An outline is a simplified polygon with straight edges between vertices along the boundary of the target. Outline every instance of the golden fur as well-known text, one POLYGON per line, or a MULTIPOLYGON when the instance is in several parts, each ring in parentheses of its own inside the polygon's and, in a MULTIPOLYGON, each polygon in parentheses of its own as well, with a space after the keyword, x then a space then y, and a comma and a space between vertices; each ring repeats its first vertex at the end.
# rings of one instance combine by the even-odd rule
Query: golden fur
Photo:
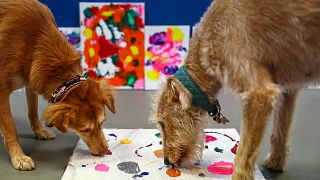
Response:
MULTIPOLYGON (((12 164, 16 169, 23 170, 30 170, 35 168, 33 160, 24 154, 19 144, 15 127, 10 110, 9 99, 10 94, 16 89, 26 87, 26 91, 28 106, 28 114, 32 129, 37 138, 42 139, 50 139, 55 137, 54 133, 42 127, 38 117, 38 94, 43 95, 46 100, 51 101, 51 95, 61 84, 75 76, 82 74, 82 69, 80 63, 81 55, 73 49, 58 30, 54 19, 50 11, 47 7, 35 0, 16 0, 12 1, 4 0, 0 0, 0 83, 0 128, 4 138, 4 143, 10 155, 12 164)), ((114 114, 115 109, 112 89, 103 82, 98 83, 93 80, 89 79, 76 87, 69 91, 65 98, 60 102, 54 103, 44 110, 43 116, 48 126, 54 126, 62 132, 75 131, 86 142, 90 149, 92 154, 98 155, 107 149, 107 143, 102 131, 102 124, 106 117, 104 109, 105 104, 114 114)))
MULTIPOLYGON (((238 180, 253 179, 253 172, 267 120, 274 109, 273 130, 271 140, 271 151, 265 162, 267 168, 278 171, 284 171, 286 163, 286 155, 289 149, 288 140, 296 98, 299 90, 307 84, 316 83, 320 78, 320 0, 281 0, 277 1, 271 0, 215 0, 208 9, 197 26, 190 43, 190 49, 186 59, 186 69, 201 88, 213 100, 221 87, 241 99, 243 107, 243 117, 240 143, 237 153, 233 178, 238 180)), ((164 154, 168 162, 172 164, 179 163, 187 163, 197 161, 203 149, 203 131, 207 123, 207 112, 191 104, 191 95, 185 87, 174 77, 170 77, 164 85, 156 99, 153 118, 157 122, 161 124, 163 135, 164 154)))

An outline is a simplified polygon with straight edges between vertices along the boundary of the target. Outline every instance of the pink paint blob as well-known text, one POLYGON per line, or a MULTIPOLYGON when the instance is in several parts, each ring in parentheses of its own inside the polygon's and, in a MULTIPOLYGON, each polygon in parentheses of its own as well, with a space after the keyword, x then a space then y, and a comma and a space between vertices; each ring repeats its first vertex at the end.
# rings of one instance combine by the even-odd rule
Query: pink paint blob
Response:
POLYGON ((144 80, 142 79, 138 80, 137 80, 134 85, 134 89, 143 89, 144 87, 144 80))
POLYGON ((210 173, 214 174, 227 175, 231 175, 233 172, 233 163, 229 162, 219 161, 221 162, 217 162, 207 167, 207 169, 210 173))
POLYGON ((206 135, 205 138, 206 143, 214 141, 218 140, 216 139, 218 138, 208 135, 206 135))
POLYGON ((108 149, 107 149, 102 152, 100 153, 103 155, 112 155, 112 151, 108 149))
POLYGON ((95 169, 96 171, 107 172, 109 171, 110 167, 105 164, 97 164, 95 167, 95 169))

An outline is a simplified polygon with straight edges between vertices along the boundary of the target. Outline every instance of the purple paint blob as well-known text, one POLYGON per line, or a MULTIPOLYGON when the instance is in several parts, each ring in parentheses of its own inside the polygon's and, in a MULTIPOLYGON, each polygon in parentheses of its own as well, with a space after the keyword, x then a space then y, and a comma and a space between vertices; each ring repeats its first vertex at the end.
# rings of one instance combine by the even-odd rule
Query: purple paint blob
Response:
POLYGON ((96 171, 107 172, 109 171, 110 167, 105 164, 97 164, 95 167, 95 169, 96 171))
POLYGON ((141 177, 149 175, 149 172, 142 172, 142 173, 134 175, 132 178, 134 179, 137 178, 141 178, 141 177))
POLYGON ((156 33, 152 35, 149 39, 149 43, 151 44, 158 45, 163 45, 165 42, 167 38, 166 33, 164 32, 158 32, 160 33, 156 33))
POLYGON ((206 143, 214 141, 218 140, 216 139, 218 138, 208 135, 206 135, 205 138, 206 143))
POLYGON ((114 139, 117 139, 117 135, 113 133, 111 133, 107 135, 114 137, 116 138, 114 139))

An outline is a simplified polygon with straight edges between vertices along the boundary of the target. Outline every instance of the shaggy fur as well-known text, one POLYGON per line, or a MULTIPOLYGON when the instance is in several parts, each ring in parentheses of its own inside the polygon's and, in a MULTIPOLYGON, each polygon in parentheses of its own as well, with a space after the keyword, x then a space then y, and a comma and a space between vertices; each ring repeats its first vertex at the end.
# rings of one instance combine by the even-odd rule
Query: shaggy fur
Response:
MULTIPOLYGON (((214 99, 219 90, 223 88, 241 99, 243 107, 243 117, 240 143, 237 153, 233 178, 238 180, 253 179, 253 172, 260 145, 268 118, 274 109, 275 114, 273 130, 271 140, 271 151, 265 162, 265 167, 278 171, 284 171, 286 163, 286 155, 289 149, 288 140, 296 98, 299 91, 304 85, 317 82, 320 74, 320 0, 300 0, 296 1, 286 0, 275 1, 271 0, 215 0, 208 9, 198 25, 190 43, 190 50, 186 59, 186 69, 195 81, 210 98, 214 99)), ((162 126, 164 154, 168 162, 172 164, 196 161, 203 150, 203 130, 206 126, 206 121, 207 112, 191 104, 191 95, 185 87, 174 77, 170 77, 161 90, 157 98, 153 118, 157 122, 162 126)))
MULTIPOLYGON (((29 157, 25 155, 19 144, 15 127, 10 110, 9 99, 10 94, 16 89, 26 87, 26 93, 28 105, 28 114, 32 129, 38 139, 51 139, 55 137, 54 133, 42 127, 38 117, 38 94, 43 95, 48 101, 52 101, 51 95, 61 84, 75 76, 82 74, 82 69, 80 64, 81 56, 78 52, 76 52, 59 31, 50 10, 45 6, 35 0, 0 0, 0 83, 0 128, 4 138, 4 143, 10 155, 12 164, 16 169, 23 170, 30 170, 35 168, 33 160, 29 157)), ((83 82, 75 88, 69 91, 65 98, 60 102, 53 104, 44 110, 43 116, 48 126, 54 126, 62 132, 66 132, 69 130, 75 131, 88 145, 92 153, 97 155, 106 150, 107 146, 105 138, 102 131, 102 124, 105 119, 105 113, 104 108, 105 104, 114 114, 115 110, 112 90, 104 83, 98 83, 90 79, 83 82)))

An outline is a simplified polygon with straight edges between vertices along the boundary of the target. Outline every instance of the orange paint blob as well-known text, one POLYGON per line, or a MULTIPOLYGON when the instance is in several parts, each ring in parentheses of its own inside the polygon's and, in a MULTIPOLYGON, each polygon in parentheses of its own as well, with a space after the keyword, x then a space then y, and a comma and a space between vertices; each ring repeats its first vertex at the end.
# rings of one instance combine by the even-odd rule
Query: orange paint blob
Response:
POLYGON ((154 151, 154 155, 158 158, 163 158, 164 157, 163 152, 163 150, 161 149, 154 151))
POLYGON ((181 175, 181 171, 179 169, 169 168, 168 170, 167 168, 166 174, 170 176, 171 177, 177 177, 181 175))

